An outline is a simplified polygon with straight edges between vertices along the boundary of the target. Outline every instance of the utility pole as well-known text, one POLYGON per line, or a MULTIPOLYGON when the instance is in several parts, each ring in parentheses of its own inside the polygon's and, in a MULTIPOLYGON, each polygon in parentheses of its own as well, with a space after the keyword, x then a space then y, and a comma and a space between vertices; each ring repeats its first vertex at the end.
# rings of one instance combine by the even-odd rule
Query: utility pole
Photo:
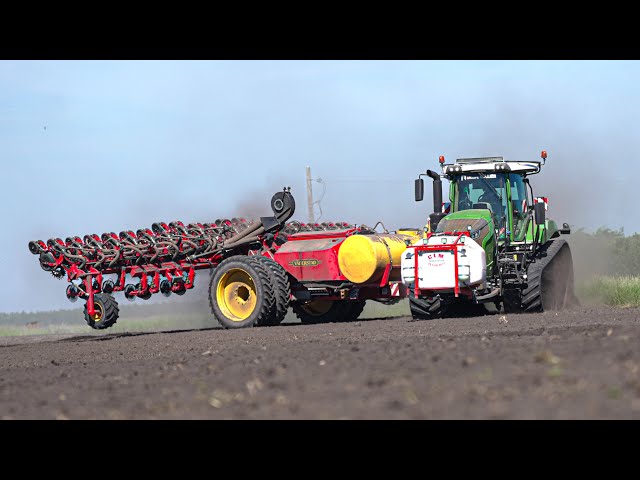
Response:
POLYGON ((308 220, 311 224, 315 223, 313 207, 313 199, 312 186, 311 171, 309 166, 307 166, 306 169, 307 192, 308 214, 308 220))

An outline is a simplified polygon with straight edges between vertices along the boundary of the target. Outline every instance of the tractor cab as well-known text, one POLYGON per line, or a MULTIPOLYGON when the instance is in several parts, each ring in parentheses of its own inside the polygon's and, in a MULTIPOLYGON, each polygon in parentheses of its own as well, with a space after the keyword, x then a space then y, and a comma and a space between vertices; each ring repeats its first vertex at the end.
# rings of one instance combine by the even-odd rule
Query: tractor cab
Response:
POLYGON ((538 173, 542 162, 528 162, 506 161, 501 157, 459 158, 455 164, 446 165, 442 162, 443 176, 450 181, 449 197, 451 202, 451 209, 452 213, 470 210, 488 210, 500 240, 507 238, 512 241, 522 240, 526 233, 528 206, 534 203, 526 187, 526 175, 538 173))
POLYGON ((525 222, 527 207, 530 202, 527 197, 527 193, 522 175, 514 173, 507 174, 503 173, 487 173, 479 172, 452 176, 450 180, 450 195, 452 206, 452 212, 481 209, 489 211, 494 224, 498 231, 500 236, 511 235, 512 240, 519 238, 523 232, 522 228, 525 222))
POLYGON ((503 305, 505 312, 531 312, 562 308, 575 302, 571 253, 568 243, 559 235, 571 233, 568 223, 559 229, 555 221, 546 217, 547 197, 535 197, 527 176, 539 173, 548 156, 543 150, 540 161, 505 161, 503 157, 462 158, 451 164, 446 164, 443 155, 439 158, 442 174, 428 170, 415 180, 415 197, 417 202, 424 198, 424 174, 433 180, 433 209, 423 237, 408 247, 401 260, 402 281, 409 289, 410 310, 414 319, 440 318, 459 308, 471 313, 481 311, 474 308, 483 303, 493 303, 499 311, 503 305), (449 181, 450 211, 442 206, 442 176, 449 181))

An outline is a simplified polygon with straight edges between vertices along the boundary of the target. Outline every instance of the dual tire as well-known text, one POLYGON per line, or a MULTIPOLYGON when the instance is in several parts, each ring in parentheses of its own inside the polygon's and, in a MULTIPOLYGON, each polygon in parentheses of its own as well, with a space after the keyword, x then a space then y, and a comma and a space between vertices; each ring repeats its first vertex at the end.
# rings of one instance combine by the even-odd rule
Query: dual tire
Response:
POLYGON ((409 305, 413 321, 424 320, 431 320, 441 318, 445 315, 446 308, 445 304, 441 299, 439 295, 430 298, 420 297, 415 297, 413 289, 409 289, 409 305))
POLYGON ((216 268, 209 285, 209 301, 212 312, 218 322, 225 328, 241 328, 257 326, 272 326, 279 325, 285 317, 289 305, 290 295, 290 285, 287 273, 278 263, 269 258, 261 256, 243 256, 239 255, 230 257, 221 262, 216 268))

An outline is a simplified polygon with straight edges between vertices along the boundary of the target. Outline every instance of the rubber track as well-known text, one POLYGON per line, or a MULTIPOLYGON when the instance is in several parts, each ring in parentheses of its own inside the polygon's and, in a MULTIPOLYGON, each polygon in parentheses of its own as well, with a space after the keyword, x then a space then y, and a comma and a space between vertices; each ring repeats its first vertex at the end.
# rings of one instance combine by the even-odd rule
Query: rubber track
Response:
POLYGON ((521 299, 521 310, 528 313, 543 312, 542 295, 542 278, 544 271, 551 263, 556 256, 565 245, 568 245, 565 239, 555 239, 550 241, 541 249, 540 253, 546 253, 545 257, 538 257, 529 267, 527 271, 527 286, 522 290, 521 299))

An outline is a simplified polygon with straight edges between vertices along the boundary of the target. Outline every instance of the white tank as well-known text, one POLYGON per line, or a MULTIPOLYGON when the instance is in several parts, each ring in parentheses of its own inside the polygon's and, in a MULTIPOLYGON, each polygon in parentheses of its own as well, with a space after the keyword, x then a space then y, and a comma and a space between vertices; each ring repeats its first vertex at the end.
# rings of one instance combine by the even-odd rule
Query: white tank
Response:
MULTIPOLYGON (((427 250, 418 252, 418 276, 420 289, 454 289, 456 284, 454 257, 453 250, 427 250)), ((462 236, 457 249, 458 263, 458 283, 460 287, 468 287, 485 286, 486 280, 486 255, 484 249, 468 237, 462 236)), ((403 254, 401 262, 402 280, 409 288, 413 288, 415 279, 415 257, 416 249, 408 248, 403 254)), ((419 239, 414 245, 422 245, 426 240, 428 245, 435 245, 452 244, 457 236, 433 236, 428 240, 419 239)))

